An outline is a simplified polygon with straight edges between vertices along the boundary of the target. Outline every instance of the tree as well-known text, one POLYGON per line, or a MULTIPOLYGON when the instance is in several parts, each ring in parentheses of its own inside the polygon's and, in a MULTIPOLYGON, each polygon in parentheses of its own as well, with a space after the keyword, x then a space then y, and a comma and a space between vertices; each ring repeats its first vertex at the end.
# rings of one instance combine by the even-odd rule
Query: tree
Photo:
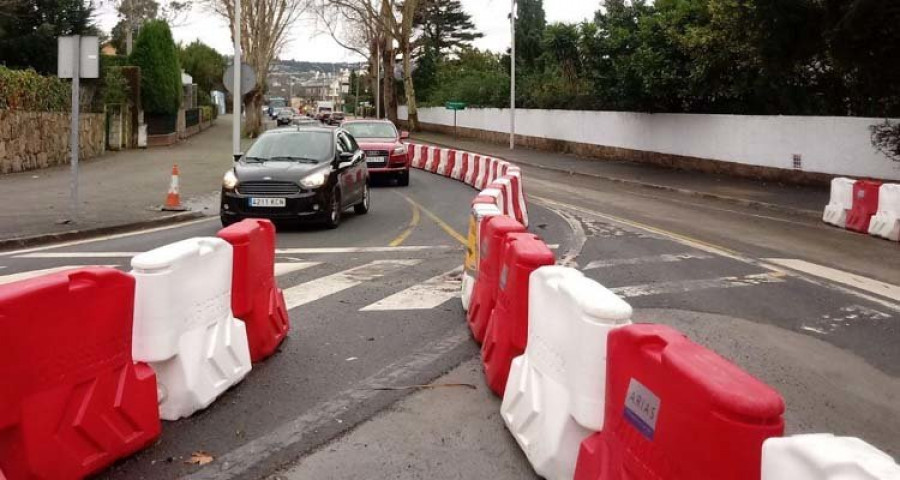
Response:
POLYGON ((178 52, 167 23, 161 20, 154 20, 146 23, 137 38, 134 49, 130 59, 133 64, 141 68, 141 99, 143 110, 152 115, 172 115, 177 114, 182 99, 181 70, 178 59, 178 52))
POLYGON ((523 73, 532 70, 536 67, 536 63, 542 52, 541 45, 546 25, 545 13, 543 7, 543 0, 519 0, 516 24, 516 35, 515 42, 517 67, 521 67, 523 73))
MULTIPOLYGON (((288 39, 289 29, 309 7, 309 0, 241 0, 242 11, 241 32, 241 46, 244 62, 248 63, 256 72, 257 86, 241 99, 246 112, 244 129, 251 138, 261 134, 262 125, 261 108, 264 100, 269 70, 278 53, 282 50, 288 39)), ((235 0, 206 0, 213 10, 228 22, 232 26, 235 20, 235 0)))
POLYGON ((420 0, 421 6, 415 13, 413 25, 417 33, 414 43, 419 56, 424 55, 430 51, 442 55, 456 51, 465 46, 470 46, 473 41, 484 36, 477 31, 470 15, 464 11, 460 0, 420 0))
POLYGON ((449 59, 439 65, 437 72, 437 80, 433 89, 426 101, 428 105, 442 105, 448 101, 464 101, 475 107, 503 107, 508 105, 509 93, 509 74, 500 55, 464 46, 457 54, 456 59, 449 59))
POLYGON ((43 74, 54 74, 57 70, 57 37, 64 35, 96 35, 97 29, 93 20, 93 3, 81 0, 1 0, 6 2, 0 15, 0 63, 12 68, 32 68, 43 74))
POLYGON ((162 19, 171 25, 175 24, 179 16, 184 12, 190 9, 190 2, 180 0, 161 0, 162 4, 156 0, 113 0, 120 20, 114 27, 111 33, 111 41, 114 47, 121 53, 128 53, 132 35, 138 32, 145 23, 151 20, 162 19))
POLYGON ((223 56, 214 49, 197 40, 184 47, 179 49, 179 58, 182 68, 191 76, 202 92, 208 95, 211 91, 221 85, 225 67, 225 60, 223 56))

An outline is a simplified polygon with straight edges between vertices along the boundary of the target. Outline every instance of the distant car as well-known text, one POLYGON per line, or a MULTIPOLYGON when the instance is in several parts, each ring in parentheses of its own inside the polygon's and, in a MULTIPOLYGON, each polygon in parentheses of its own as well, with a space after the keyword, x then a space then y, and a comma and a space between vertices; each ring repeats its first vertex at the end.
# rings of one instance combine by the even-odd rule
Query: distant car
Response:
POLYGON ((295 113, 293 109, 289 107, 285 107, 278 110, 276 117, 276 122, 278 126, 287 125, 291 125, 295 113))
POLYGON ((275 129, 264 132, 224 176, 221 194, 221 222, 226 226, 245 218, 264 218, 289 221, 323 221, 330 228, 337 228, 344 211, 352 206, 357 214, 366 214, 370 208, 369 176, 364 153, 352 136, 340 128, 301 127, 275 129))
POLYGON ((374 175, 394 176, 400 186, 408 186, 410 162, 407 147, 402 141, 409 137, 408 132, 398 132, 394 124, 386 120, 350 120, 342 123, 340 127, 352 135, 366 153, 368 169, 374 175))
POLYGON ((329 119, 329 124, 335 126, 339 125, 345 120, 345 116, 343 112, 335 112, 333 113, 332 113, 329 119))

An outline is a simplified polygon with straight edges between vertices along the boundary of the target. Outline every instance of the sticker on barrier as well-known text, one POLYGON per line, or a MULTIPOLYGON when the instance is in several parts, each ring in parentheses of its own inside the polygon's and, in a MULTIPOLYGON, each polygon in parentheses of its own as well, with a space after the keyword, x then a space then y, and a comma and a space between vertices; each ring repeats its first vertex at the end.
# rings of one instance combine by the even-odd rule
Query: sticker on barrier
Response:
POLYGON ((481 352, 487 384, 492 391, 499 396, 503 396, 513 359, 523 354, 526 346, 528 329, 529 279, 532 273, 540 267, 555 265, 554 254, 540 238, 530 233, 512 233, 505 236, 501 251, 501 263, 496 303, 491 312, 481 352))
POLYGON ((461 298, 463 309, 468 312, 475 283, 478 275, 480 238, 482 222, 489 217, 501 215, 501 213, 493 203, 481 203, 477 201, 483 197, 477 197, 473 201, 470 214, 466 247, 466 253, 464 263, 464 270, 461 288, 461 298))
POLYGON ((607 337, 609 332, 629 323, 632 311, 629 305, 610 291, 573 268, 546 265, 532 272, 529 282, 528 336, 524 354, 513 360, 501 407, 502 418, 536 472, 547 479, 573 478, 579 446, 582 440, 602 427, 604 415, 607 337))
POLYGON ((864 233, 868 233, 870 222, 873 216, 877 213, 879 201, 879 191, 881 186, 881 182, 862 180, 858 180, 853 187, 853 205, 847 216, 846 228, 849 230, 864 233))
POLYGON ((247 219, 220 230, 218 236, 228 242, 233 247, 232 310, 234 315, 245 323, 252 362, 260 361, 273 354, 286 336, 290 327, 288 314, 282 292, 276 285, 274 274, 276 232, 273 224, 269 220, 247 219))
POLYGON ((892 457, 860 439, 852 437, 838 437, 831 434, 806 434, 789 437, 771 438, 765 441, 762 452, 762 480, 893 480, 900 479, 900 467, 892 457))
POLYGON ((483 340, 497 297, 500 266, 503 261, 503 247, 507 236, 512 233, 519 232, 525 232, 525 227, 514 219, 504 215, 499 215, 487 218, 482 222, 479 238, 480 251, 478 273, 467 313, 467 320, 474 339, 480 344, 483 340))
POLYGON ((0 403, 0 471, 10 478, 81 478, 98 472, 116 461, 149 446, 160 434, 156 379, 152 369, 144 363, 134 363, 131 352, 132 320, 135 282, 131 276, 113 269, 94 267, 57 273, 0 286, 0 377, 3 381, 0 403))
POLYGON ((678 331, 665 325, 638 324, 611 331, 607 343, 608 361, 605 417, 602 432, 593 435, 582 444, 575 477, 579 480, 706 479, 759 480, 762 446, 766 439, 782 435, 784 428, 784 402, 777 392, 710 350, 690 341, 678 331))
POLYGON ((159 385, 160 415, 163 419, 172 420, 188 416, 208 406, 227 389, 240 381, 252 368, 245 324, 233 317, 231 309, 232 247, 223 239, 203 237, 184 240, 135 256, 132 260, 132 274, 136 279, 133 349, 135 359, 149 363, 156 372, 159 385))
POLYGON ((869 228, 869 234, 894 241, 900 241, 900 184, 885 184, 880 187, 877 213, 872 217, 869 228))

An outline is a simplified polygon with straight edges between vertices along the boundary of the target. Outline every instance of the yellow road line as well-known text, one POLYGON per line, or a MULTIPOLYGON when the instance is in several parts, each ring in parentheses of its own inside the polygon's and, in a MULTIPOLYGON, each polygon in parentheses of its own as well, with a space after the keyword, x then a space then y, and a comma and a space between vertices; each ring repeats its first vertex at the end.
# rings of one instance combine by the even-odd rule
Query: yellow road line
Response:
POLYGON ((389 243, 389 247, 396 247, 401 245, 409 236, 412 232, 418 225, 420 221, 420 210, 418 206, 414 204, 411 204, 412 212, 412 217, 408 227, 402 233, 389 243))
POLYGON ((422 212, 432 220, 449 235, 465 246, 467 242, 466 238, 459 233, 433 213, 416 202, 406 195, 399 193, 397 194, 401 196, 412 205, 419 208, 422 212))

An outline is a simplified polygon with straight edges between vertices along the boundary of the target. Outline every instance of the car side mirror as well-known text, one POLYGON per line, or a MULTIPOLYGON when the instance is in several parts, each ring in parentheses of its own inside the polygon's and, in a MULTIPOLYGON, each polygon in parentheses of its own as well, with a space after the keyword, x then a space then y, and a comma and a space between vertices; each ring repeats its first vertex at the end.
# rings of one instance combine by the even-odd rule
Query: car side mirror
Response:
POLYGON ((244 155, 244 152, 241 152, 233 154, 233 158, 234 162, 238 162, 244 155))
POLYGON ((342 170, 348 168, 353 165, 354 152, 340 152, 338 158, 338 170, 342 170))
POLYGON ((410 137, 410 133, 407 131, 401 131, 400 135, 400 139, 407 139, 410 137))

